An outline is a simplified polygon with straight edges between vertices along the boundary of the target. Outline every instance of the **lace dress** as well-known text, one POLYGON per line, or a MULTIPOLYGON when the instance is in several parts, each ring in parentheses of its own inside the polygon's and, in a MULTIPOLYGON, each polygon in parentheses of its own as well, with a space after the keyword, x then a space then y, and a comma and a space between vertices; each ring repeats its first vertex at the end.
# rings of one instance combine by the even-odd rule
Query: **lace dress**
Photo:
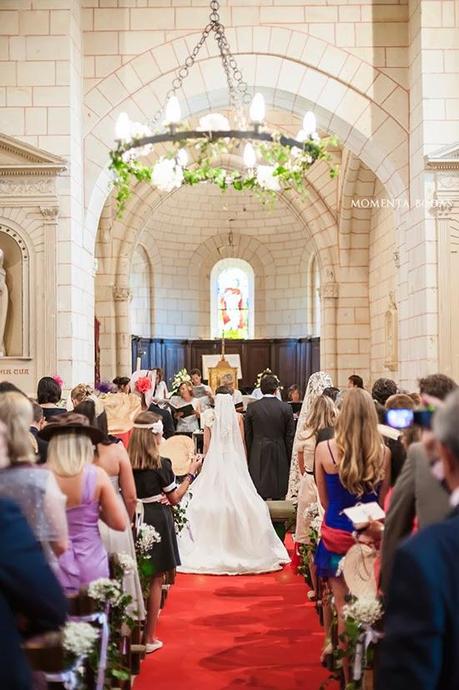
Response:
POLYGON ((52 472, 46 468, 28 463, 22 463, 0 471, 0 495, 14 500, 20 507, 36 538, 42 545, 46 557, 53 570, 57 570, 57 559, 49 543, 67 539, 66 497, 61 491, 52 472))

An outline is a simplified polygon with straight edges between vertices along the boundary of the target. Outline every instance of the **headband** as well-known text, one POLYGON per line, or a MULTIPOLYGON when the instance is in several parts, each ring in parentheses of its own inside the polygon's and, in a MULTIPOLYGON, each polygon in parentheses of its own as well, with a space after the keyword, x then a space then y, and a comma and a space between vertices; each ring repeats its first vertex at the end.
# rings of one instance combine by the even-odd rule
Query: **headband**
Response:
POLYGON ((153 434, 162 434, 163 432, 163 421, 159 420, 155 422, 150 424, 135 424, 134 423, 133 428, 138 429, 151 430, 153 434))

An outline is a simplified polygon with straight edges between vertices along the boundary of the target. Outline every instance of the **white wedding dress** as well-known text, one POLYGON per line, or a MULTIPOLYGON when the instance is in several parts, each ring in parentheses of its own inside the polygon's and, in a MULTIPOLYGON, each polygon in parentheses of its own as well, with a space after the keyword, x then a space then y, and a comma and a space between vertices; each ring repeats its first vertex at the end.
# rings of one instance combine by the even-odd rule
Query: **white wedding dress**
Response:
POLYGON ((192 496, 186 510, 188 522, 178 537, 181 565, 177 570, 181 572, 223 575, 232 575, 268 572, 277 570, 290 561, 287 551, 274 530, 267 506, 256 490, 249 473, 237 416, 231 395, 218 394, 215 399, 215 420, 212 427, 210 446, 200 474, 190 489, 192 496))

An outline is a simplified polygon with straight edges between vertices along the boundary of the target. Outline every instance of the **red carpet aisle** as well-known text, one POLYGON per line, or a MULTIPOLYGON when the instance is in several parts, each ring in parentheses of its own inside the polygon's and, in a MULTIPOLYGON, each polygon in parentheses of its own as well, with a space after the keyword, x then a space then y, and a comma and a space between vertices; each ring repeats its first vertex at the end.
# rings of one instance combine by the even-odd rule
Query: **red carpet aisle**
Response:
MULTIPOLYGON (((243 689, 272 690, 317 690, 328 674, 319 664, 322 634, 313 606, 305 602, 306 588, 303 581, 287 567, 284 571, 266 575, 225 577, 190 575, 180 575, 171 591, 164 613, 160 619, 159 636, 165 643, 165 648, 145 659, 133 690, 239 690, 243 689)), ((337 686, 332 682, 328 689, 333 690, 337 686)))

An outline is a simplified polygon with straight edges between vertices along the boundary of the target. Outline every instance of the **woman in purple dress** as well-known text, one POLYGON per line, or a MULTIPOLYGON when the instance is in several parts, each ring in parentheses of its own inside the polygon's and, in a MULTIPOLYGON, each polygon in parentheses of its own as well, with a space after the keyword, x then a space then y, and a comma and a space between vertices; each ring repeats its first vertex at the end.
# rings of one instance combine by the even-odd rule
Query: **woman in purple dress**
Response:
POLYGON ((103 433, 98 429, 91 426, 86 418, 79 414, 70 413, 60 416, 56 421, 47 425, 40 434, 43 439, 49 441, 48 452, 48 466, 54 473, 60 488, 67 498, 67 516, 69 536, 69 548, 59 559, 59 567, 58 576, 63 587, 69 593, 77 591, 96 579, 109 576, 108 558, 99 533, 98 521, 100 519, 113 529, 121 531, 126 528, 126 513, 121 506, 108 476, 104 470, 92 464, 94 456, 94 445, 103 441, 103 433))

